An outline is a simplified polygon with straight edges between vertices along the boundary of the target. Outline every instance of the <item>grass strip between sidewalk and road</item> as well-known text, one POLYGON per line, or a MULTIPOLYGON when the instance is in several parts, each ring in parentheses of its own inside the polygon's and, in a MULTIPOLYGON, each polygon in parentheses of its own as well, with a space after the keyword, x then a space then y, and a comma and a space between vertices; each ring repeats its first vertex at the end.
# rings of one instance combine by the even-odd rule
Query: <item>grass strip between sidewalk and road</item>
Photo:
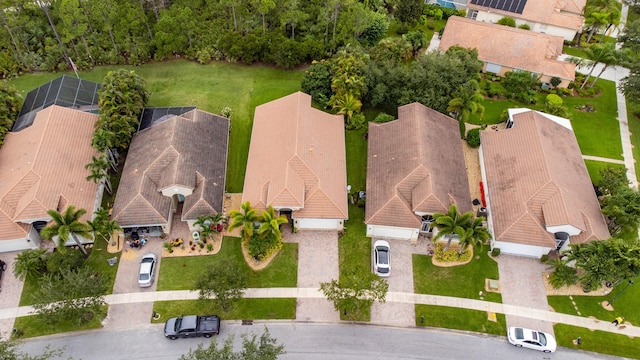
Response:
POLYGON ((431 305, 415 304, 416 326, 424 326, 462 330, 505 336, 506 334, 506 320, 504 314, 495 314, 496 321, 490 320, 488 312, 475 310, 431 305), (424 322, 422 318, 424 315, 424 322))
POLYGON ((615 334, 597 330, 593 331, 586 328, 578 327, 562 324, 554 324, 554 331, 557 342, 559 346, 606 354, 636 359, 640 359, 640 338, 631 338, 627 336, 615 334), (579 336, 581 340, 580 346, 574 342, 579 336))
POLYGON ((219 307, 215 305, 214 301, 208 300, 163 301, 154 302, 153 310, 161 316, 156 319, 149 319, 155 323, 161 323, 172 317, 178 317, 182 315, 204 315, 217 314, 223 320, 255 320, 278 319, 295 319, 297 298, 244 298, 235 303, 229 311, 224 311, 219 307))

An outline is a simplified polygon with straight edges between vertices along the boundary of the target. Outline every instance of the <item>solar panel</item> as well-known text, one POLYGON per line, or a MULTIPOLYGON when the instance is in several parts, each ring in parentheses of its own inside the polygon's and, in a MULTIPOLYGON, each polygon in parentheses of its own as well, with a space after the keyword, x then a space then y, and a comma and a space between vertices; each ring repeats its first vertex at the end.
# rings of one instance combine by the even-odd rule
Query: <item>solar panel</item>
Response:
POLYGON ((505 11, 520 14, 522 14, 525 6, 526 6, 527 0, 471 0, 471 3, 475 5, 486 7, 493 9, 505 11))

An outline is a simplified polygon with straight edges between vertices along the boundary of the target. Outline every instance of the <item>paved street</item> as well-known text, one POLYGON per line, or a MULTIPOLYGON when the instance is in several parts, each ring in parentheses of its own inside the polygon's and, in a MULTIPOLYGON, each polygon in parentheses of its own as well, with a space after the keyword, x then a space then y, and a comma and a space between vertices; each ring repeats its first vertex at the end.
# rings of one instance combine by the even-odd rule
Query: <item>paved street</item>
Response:
MULTIPOLYGON (((285 345, 286 353, 278 359, 333 360, 410 359, 485 360, 541 360, 599 360, 620 358, 563 348, 554 354, 543 354, 537 351, 516 348, 508 344, 505 337, 494 336, 465 332, 426 328, 421 329, 351 324, 327 324, 274 321, 257 322, 252 326, 244 326, 236 322, 223 321, 220 336, 216 338, 219 344, 232 334, 236 351, 241 347, 241 334, 261 334, 265 325, 277 342, 285 345)), ((156 324, 128 330, 100 330, 25 340, 21 350, 37 355, 47 344, 56 347, 66 346, 65 356, 71 356, 75 359, 96 360, 128 360, 141 359, 173 360, 202 344, 208 345, 208 339, 180 339, 173 342, 162 337, 162 325, 156 324)))

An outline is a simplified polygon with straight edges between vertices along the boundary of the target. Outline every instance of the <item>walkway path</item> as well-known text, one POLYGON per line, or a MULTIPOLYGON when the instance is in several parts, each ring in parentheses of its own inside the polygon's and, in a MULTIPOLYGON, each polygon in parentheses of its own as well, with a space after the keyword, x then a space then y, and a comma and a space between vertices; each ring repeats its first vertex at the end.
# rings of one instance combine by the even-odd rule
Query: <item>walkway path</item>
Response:
MULTIPOLYGON (((542 320, 552 323, 559 323, 596 330, 636 337, 640 337, 640 327, 626 325, 615 327, 609 321, 605 321, 519 306, 470 299, 442 296, 396 292, 389 292, 386 301, 392 303, 422 304, 463 308, 498 313, 532 319, 542 320)), ((139 303, 173 300, 196 300, 199 292, 185 290, 181 291, 144 292, 110 295, 106 296, 106 301, 109 305, 139 303)), ((286 298, 323 299, 324 295, 316 288, 253 288, 245 290, 245 298, 286 298)), ((30 307, 21 307, 0 310, 0 319, 13 318, 28 315, 34 310, 30 307)), ((137 326, 137 324, 129 324, 129 326, 137 326)))
POLYGON ((590 160, 604 162, 612 163, 617 164, 625 165, 625 161, 623 160, 614 159, 608 158, 599 157, 595 156, 584 155, 582 156, 584 160, 590 160))

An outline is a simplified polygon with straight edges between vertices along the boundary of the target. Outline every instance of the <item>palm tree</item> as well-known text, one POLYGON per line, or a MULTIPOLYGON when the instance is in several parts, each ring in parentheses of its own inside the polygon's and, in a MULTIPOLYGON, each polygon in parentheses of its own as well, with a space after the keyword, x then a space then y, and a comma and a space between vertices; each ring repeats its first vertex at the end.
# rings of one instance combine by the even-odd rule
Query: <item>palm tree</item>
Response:
POLYGON ((476 247, 480 247, 486 243, 490 238, 491 240, 491 235, 486 227, 482 226, 483 218, 476 218, 468 224, 463 237, 461 237, 459 241, 460 247, 459 253, 463 254, 468 246, 476 247))
POLYGON ((111 195, 112 191, 112 188, 108 173, 109 162, 107 161, 106 156, 103 155, 98 158, 92 155, 92 162, 85 165, 85 169, 90 169, 91 173, 86 178, 87 181, 91 180, 95 183, 102 182, 104 183, 107 190, 111 195))
POLYGON ((200 228, 200 234, 205 240, 208 239, 213 231, 212 229, 212 225, 215 224, 213 220, 213 217, 209 215, 205 215, 201 216, 198 216, 196 222, 195 220, 194 225, 200 228))
POLYGON ((583 50, 586 54, 589 61, 591 61, 591 68, 588 74, 585 78, 580 88, 583 89, 588 81, 598 63, 608 64, 615 65, 619 58, 614 43, 607 43, 603 44, 595 44, 583 50))
POLYGON ((593 87, 597 81, 609 66, 613 66, 620 65, 624 67, 630 66, 634 61, 633 56, 630 49, 623 49, 619 50, 615 48, 614 44, 606 43, 608 44, 602 44, 613 48, 613 57, 608 57, 603 60, 607 60, 609 62, 601 61, 603 65, 602 69, 591 84, 590 87, 593 87))
POLYGON ((288 222, 288 221, 285 215, 276 216, 273 207, 269 205, 268 209, 262 212, 262 219, 263 221, 257 232, 262 236, 273 235, 280 243, 282 240, 282 235, 280 229, 280 225, 288 222))
POLYGON ((592 37, 597 30, 604 26, 608 25, 610 20, 610 16, 609 12, 593 7, 588 7, 587 11, 585 11, 585 25, 591 26, 591 28, 586 41, 588 45, 592 37))
POLYGON ((38 276, 46 271, 46 266, 47 250, 44 248, 39 248, 35 249, 29 249, 24 251, 17 255, 13 267, 13 273, 15 277, 21 280, 29 279, 30 280, 36 279, 38 276))
POLYGON ((342 114, 345 119, 345 123, 349 124, 351 119, 355 113, 360 111, 362 104, 360 100, 350 93, 345 93, 341 95, 335 95, 330 99, 329 103, 333 109, 337 109, 337 114, 342 114))
POLYGON ((86 210, 82 209, 75 210, 75 206, 71 205, 62 214, 55 210, 51 210, 47 211, 53 222, 42 229, 40 235, 47 240, 53 241, 53 238, 57 236, 58 238, 57 246, 59 250, 64 251, 66 242, 69 240, 70 236, 78 246, 85 257, 88 255, 84 247, 78 238, 78 236, 88 239, 93 239, 91 226, 79 220, 86 212, 86 210))
POLYGON ((465 124, 468 120, 470 115, 475 114, 482 116, 484 113, 484 108, 482 104, 484 98, 480 91, 478 83, 476 80, 469 80, 467 83, 460 87, 456 97, 450 100, 447 111, 454 112, 459 123, 461 139, 464 139, 466 134, 466 128, 465 124))
POLYGON ((459 214, 456 205, 451 205, 448 210, 448 214, 434 213, 434 223, 438 231, 437 235, 433 238, 434 241, 438 240, 444 236, 447 236, 447 243, 444 249, 446 251, 449 247, 454 236, 457 235, 459 239, 463 239, 466 233, 466 228, 470 225, 473 214, 471 211, 464 214, 459 214))
POLYGON ((256 209, 252 209, 249 200, 241 205, 241 211, 237 210, 230 211, 231 223, 229 227, 229 231, 232 231, 233 229, 242 227, 242 232, 243 238, 246 242, 253 236, 254 230, 254 223, 259 221, 262 219, 258 214, 256 209))

